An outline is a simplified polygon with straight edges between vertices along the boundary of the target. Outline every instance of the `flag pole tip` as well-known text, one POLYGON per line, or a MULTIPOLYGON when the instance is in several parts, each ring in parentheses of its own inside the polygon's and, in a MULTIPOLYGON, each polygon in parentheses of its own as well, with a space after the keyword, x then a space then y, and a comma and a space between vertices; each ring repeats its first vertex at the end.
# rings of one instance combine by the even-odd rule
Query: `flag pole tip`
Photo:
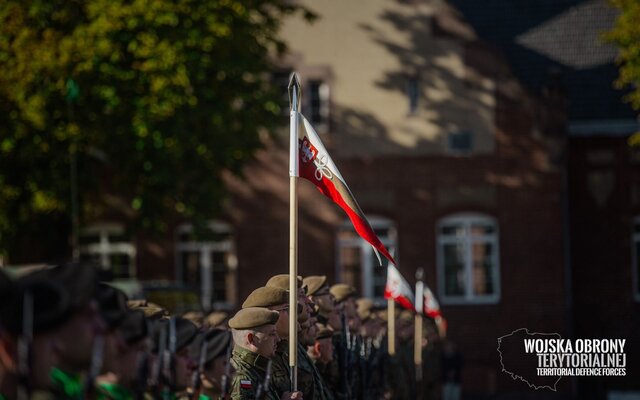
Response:
POLYGON ((288 88, 290 104, 290 109, 297 111, 300 109, 301 90, 301 86, 297 72, 291 72, 288 88), (293 103, 295 98, 295 104, 293 103), (295 91, 295 96, 293 95, 295 91))

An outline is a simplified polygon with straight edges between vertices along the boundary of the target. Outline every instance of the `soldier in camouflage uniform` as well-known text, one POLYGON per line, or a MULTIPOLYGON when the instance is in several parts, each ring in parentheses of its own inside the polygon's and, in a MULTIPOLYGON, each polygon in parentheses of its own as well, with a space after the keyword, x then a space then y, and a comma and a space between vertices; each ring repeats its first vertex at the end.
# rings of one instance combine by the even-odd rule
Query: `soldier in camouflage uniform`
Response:
POLYGON ((257 399, 256 392, 262 392, 261 398, 270 400, 291 399, 302 399, 302 392, 281 392, 273 385, 265 385, 270 357, 274 355, 277 343, 279 339, 276 330, 275 323, 279 320, 278 312, 258 307, 246 307, 239 311, 229 322, 235 346, 232 355, 232 364, 236 370, 236 374, 232 382, 231 398, 235 400, 241 400, 257 399))

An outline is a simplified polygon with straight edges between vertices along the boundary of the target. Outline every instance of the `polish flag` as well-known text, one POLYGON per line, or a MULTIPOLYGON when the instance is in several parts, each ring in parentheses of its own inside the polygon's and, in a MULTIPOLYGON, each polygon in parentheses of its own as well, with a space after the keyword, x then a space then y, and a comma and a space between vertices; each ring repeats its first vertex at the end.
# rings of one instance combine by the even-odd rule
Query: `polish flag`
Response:
POLYGON ((328 197, 345 211, 352 223, 357 233, 364 239, 371 244, 381 266, 380 252, 395 266, 395 261, 374 232, 347 185, 313 127, 303 115, 299 114, 303 122, 304 129, 299 130, 298 141, 299 175, 313 183, 321 193, 328 197))
POLYGON ((424 313, 428 316, 434 319, 441 316, 440 307, 438 302, 433 293, 428 286, 424 285, 424 313))
POLYGON ((387 280, 384 292, 384 297, 387 299, 392 299, 405 308, 411 310, 415 311, 414 302, 414 296, 411 287, 394 265, 389 264, 387 267, 387 280))

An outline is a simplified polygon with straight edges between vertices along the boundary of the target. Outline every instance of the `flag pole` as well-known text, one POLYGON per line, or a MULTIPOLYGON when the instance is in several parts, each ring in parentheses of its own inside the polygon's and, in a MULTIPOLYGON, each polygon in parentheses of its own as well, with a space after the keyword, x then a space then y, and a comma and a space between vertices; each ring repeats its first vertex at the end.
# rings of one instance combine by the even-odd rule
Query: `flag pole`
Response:
POLYGON ((289 360, 291 384, 291 391, 297 391, 297 307, 297 298, 298 294, 297 283, 297 277, 298 223, 297 219, 298 215, 297 198, 297 177, 299 176, 298 165, 298 133, 300 98, 301 89, 297 74, 293 72, 290 77, 288 88, 290 103, 290 162, 289 166, 290 186, 290 212, 289 259, 289 360))
POLYGON ((389 298, 387 301, 388 305, 387 309, 388 317, 388 352, 390 356, 395 356, 395 303, 393 299, 389 298))
POLYGON ((422 398, 421 394, 422 370, 422 340, 423 332, 422 334, 423 322, 422 317, 424 302, 424 291, 423 276, 424 272, 422 268, 418 268, 416 272, 415 310, 416 309, 414 333, 414 359, 416 375, 416 386, 419 398, 422 398))

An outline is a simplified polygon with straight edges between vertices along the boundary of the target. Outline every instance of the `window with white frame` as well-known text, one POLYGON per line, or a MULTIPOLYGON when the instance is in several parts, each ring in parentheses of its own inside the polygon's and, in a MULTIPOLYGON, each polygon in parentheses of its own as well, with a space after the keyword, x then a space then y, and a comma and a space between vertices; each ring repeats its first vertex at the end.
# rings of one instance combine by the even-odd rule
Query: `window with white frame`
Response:
POLYGON ((135 278, 136 274, 135 263, 136 249, 130 238, 127 234, 123 225, 115 223, 102 223, 90 225, 82 231, 79 237, 80 247, 80 256, 82 261, 94 263, 107 270, 111 271, 115 279, 122 279, 135 278))
POLYGON ((636 301, 640 301, 640 216, 633 218, 632 243, 632 259, 633 287, 634 297, 636 301))
POLYGON ((308 116, 310 122, 320 131, 326 131, 328 127, 329 111, 329 88, 328 84, 321 80, 315 80, 308 81, 308 87, 307 91, 308 95, 306 107, 303 108, 303 112, 308 116))
MULTIPOLYGON (((387 273, 385 267, 380 265, 371 245, 356 233, 350 221, 346 220, 339 229, 337 240, 337 275, 342 282, 349 284, 358 289, 362 296, 379 300, 383 299, 387 273)), ((391 220, 379 217, 373 217, 368 219, 372 228, 386 248, 393 254, 397 246, 397 235, 395 225, 391 220)), ((386 261, 382 256, 384 265, 386 266, 386 261)))
POLYGON ((437 229, 437 259, 439 292, 443 303, 447 304, 480 303, 494 303, 498 301, 500 296, 499 273, 499 240, 498 227, 495 219, 481 214, 464 213, 449 216, 442 219, 439 223, 437 229))
POLYGON ((235 272, 237 265, 237 261, 231 228, 228 224, 216 221, 208 223, 203 232, 199 232, 196 237, 192 224, 186 224, 179 227, 177 232, 176 255, 177 275, 182 282, 195 290, 200 294, 202 306, 206 311, 214 307, 225 307, 234 302, 236 285, 235 278, 235 272))

